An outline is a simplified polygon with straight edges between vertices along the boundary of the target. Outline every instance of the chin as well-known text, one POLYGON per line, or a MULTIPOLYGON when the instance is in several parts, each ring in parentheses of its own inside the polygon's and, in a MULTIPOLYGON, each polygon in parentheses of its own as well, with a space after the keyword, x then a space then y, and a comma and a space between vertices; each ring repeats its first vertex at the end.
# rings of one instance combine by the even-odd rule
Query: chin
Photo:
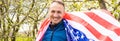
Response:
POLYGON ((59 21, 52 21, 53 24, 57 24, 61 21, 57 20, 59 21))

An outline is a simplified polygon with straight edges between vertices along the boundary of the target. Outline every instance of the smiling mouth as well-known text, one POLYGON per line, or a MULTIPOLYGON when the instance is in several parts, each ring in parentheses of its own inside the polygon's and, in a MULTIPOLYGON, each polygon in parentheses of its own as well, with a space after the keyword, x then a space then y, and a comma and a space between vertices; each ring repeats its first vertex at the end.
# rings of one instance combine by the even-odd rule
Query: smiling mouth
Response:
POLYGON ((56 21, 60 19, 61 18, 53 18, 54 21, 56 21))

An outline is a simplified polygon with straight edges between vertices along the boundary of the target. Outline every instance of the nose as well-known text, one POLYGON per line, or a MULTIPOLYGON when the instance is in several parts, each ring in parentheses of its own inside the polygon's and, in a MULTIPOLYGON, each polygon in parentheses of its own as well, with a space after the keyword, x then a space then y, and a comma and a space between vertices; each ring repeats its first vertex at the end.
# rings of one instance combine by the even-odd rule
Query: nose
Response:
POLYGON ((58 14, 56 12, 52 15, 55 17, 58 17, 58 14))

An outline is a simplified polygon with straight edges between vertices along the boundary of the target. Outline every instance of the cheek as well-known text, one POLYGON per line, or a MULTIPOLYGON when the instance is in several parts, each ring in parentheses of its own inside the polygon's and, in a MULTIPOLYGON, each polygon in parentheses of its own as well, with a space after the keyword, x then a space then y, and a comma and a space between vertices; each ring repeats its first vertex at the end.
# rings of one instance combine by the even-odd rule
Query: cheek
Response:
POLYGON ((64 16, 64 14, 59 15, 63 18, 64 16))

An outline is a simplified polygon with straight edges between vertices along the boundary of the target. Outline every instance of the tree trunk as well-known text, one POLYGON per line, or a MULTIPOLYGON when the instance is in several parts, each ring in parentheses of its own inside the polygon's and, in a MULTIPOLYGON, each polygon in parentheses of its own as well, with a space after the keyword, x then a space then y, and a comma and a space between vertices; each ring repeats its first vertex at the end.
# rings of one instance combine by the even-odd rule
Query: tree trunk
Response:
POLYGON ((104 0, 98 0, 100 8, 102 9, 106 9, 107 11, 106 6, 104 0))

